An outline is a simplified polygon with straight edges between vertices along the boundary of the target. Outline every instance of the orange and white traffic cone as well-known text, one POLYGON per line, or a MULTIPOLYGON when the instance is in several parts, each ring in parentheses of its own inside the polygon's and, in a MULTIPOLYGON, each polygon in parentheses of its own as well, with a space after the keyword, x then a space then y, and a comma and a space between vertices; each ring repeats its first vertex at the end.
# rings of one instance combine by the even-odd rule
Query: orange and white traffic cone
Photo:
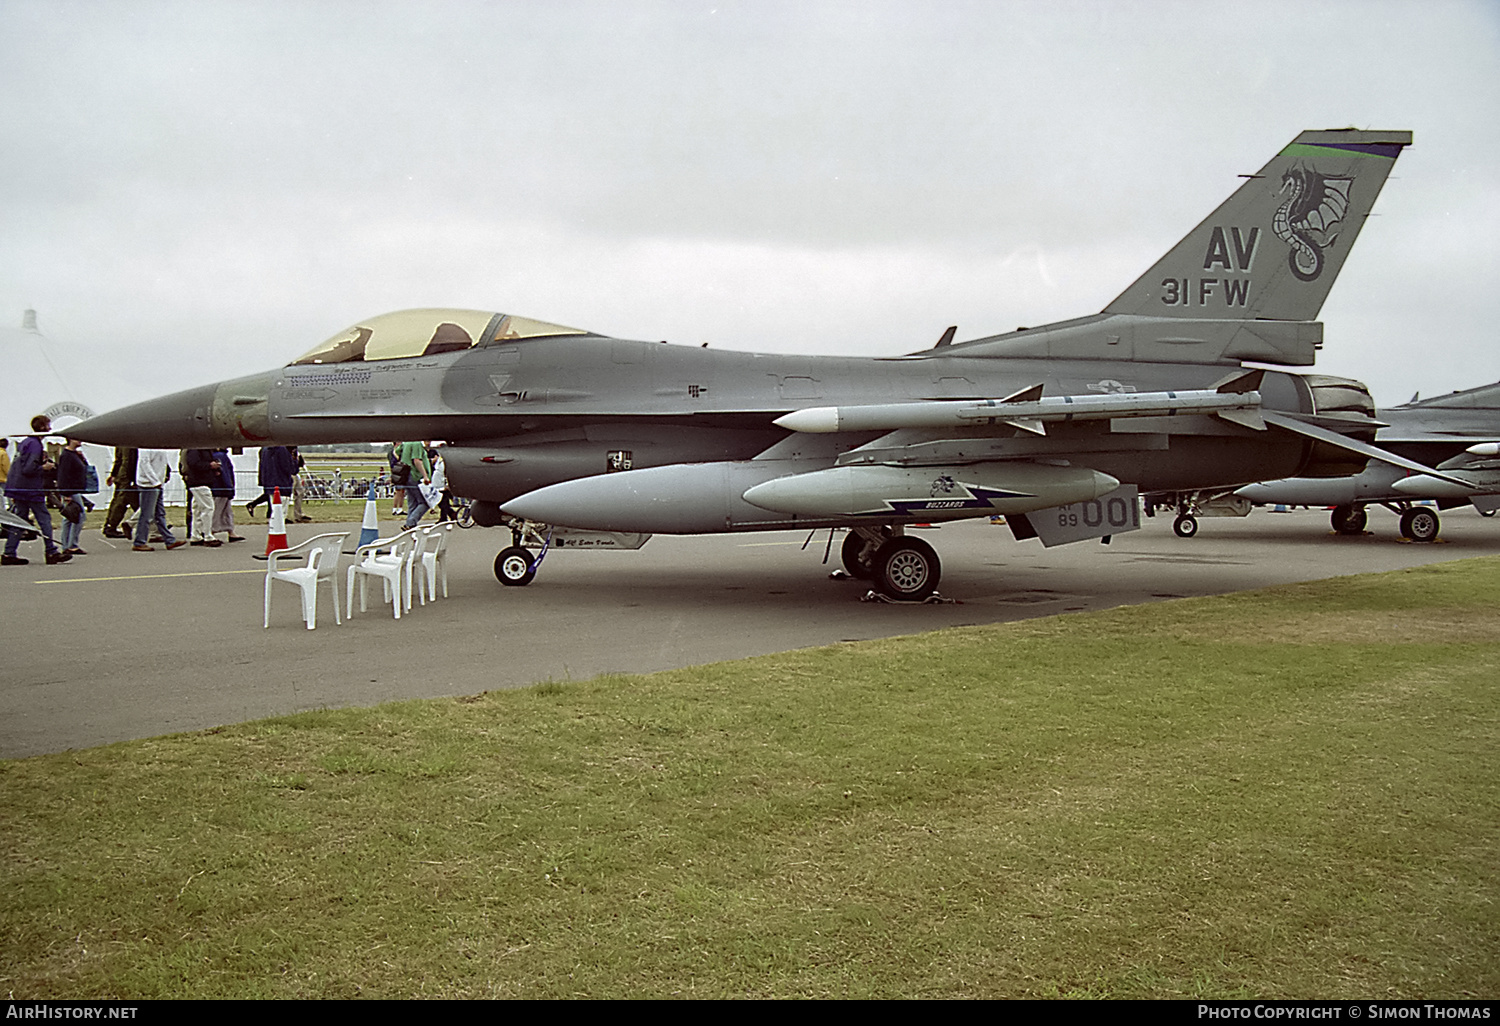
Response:
POLYGON ((271 507, 267 537, 266 556, 269 556, 272 552, 289 548, 286 532, 285 519, 285 509, 279 488, 274 489, 271 507))

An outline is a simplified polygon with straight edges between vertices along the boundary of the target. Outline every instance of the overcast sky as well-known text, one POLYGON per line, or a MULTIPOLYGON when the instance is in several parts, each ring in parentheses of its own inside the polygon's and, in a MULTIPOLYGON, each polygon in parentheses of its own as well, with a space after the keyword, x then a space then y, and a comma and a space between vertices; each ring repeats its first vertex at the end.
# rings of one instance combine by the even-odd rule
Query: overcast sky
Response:
POLYGON ((414 306, 455 306, 517 313, 616 335, 741 349, 886 356, 928 347, 955 321, 961 340, 1098 311, 1303 128, 1409 129, 1415 132, 1322 313, 1327 339, 1318 370, 1365 379, 1383 405, 1500 379, 1495 300, 1500 273, 1500 6, 1492 2, 1284 3, 723 2, 149 3, 0 0, 0 321, 13 326, 34 306, 44 333, 86 369, 85 400, 99 408, 284 363, 362 316, 414 306))

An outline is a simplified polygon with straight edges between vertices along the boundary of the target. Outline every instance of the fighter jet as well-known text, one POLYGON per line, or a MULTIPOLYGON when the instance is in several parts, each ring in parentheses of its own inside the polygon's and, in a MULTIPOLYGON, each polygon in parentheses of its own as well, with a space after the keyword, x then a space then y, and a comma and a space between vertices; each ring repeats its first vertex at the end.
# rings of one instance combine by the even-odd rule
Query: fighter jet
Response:
POLYGON ((1139 527, 1139 493, 1219 488, 1292 476, 1345 476, 1377 454, 1422 473, 1443 473, 1371 446, 1377 426, 1368 390, 1359 382, 1280 369, 1311 366, 1324 336, 1318 313, 1410 132, 1345 130, 1302 132, 1099 314, 955 343, 950 327, 933 347, 896 358, 823 357, 734 352, 618 338, 510 314, 465 310, 412 310, 364 319, 276 370, 171 395, 94 418, 69 432, 92 442, 153 447, 333 443, 405 438, 445 439, 450 486, 473 500, 477 522, 510 527, 513 542, 496 557, 495 574, 506 585, 529 583, 550 546, 638 546, 649 535, 846 527, 844 567, 896 600, 922 600, 940 581, 940 561, 928 543, 905 533, 911 524, 1004 514, 1015 536, 1053 544, 1117 534, 1139 527))
POLYGON ((1260 505, 1273 504, 1332 506, 1331 526, 1338 534, 1355 535, 1365 532, 1368 505, 1380 505, 1398 514, 1400 535, 1412 541, 1434 541, 1441 529, 1439 511, 1471 504, 1482 514, 1491 517, 1500 506, 1500 382, 1484 386, 1375 411, 1375 418, 1383 424, 1375 439, 1380 448, 1433 465, 1445 475, 1437 478, 1375 457, 1355 476, 1327 479, 1296 478, 1250 485, 1235 491, 1235 497, 1260 505), (1438 509, 1417 502, 1434 499, 1438 509))

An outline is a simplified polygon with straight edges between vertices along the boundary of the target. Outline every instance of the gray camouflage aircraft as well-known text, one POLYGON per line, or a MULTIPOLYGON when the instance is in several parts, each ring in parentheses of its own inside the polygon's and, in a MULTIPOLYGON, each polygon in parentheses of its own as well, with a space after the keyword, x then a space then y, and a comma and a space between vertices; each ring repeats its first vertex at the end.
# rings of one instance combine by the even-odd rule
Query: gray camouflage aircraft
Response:
POLYGON ((1438 478, 1373 457, 1357 476, 1328 479, 1299 478, 1254 484, 1240 489, 1234 494, 1255 504, 1274 504, 1330 506, 1333 530, 1345 535, 1362 534, 1367 524, 1367 505, 1381 505, 1398 515, 1401 536, 1420 543, 1435 540, 1440 529, 1439 511, 1471 504, 1487 517, 1500 508, 1500 382, 1483 386, 1375 411, 1375 418, 1383 424, 1375 439, 1380 448, 1435 466, 1445 476, 1438 478), (1435 500, 1437 508, 1417 504, 1419 500, 1435 500))
POLYGON ((1245 365, 1311 366, 1323 339, 1318 313, 1410 132, 1345 130, 1303 132, 1099 314, 957 343, 950 327, 933 348, 894 359, 744 353, 615 338, 508 314, 463 310, 411 310, 362 320, 282 368, 161 398, 92 418, 67 433, 97 443, 160 447, 331 443, 407 438, 444 439, 450 485, 474 501, 477 522, 510 527, 513 544, 496 557, 495 573, 504 584, 527 584, 549 547, 638 547, 652 532, 680 534, 807 528, 850 528, 841 553, 846 568, 894 599, 922 599, 937 587, 941 564, 929 544, 904 532, 911 524, 1003 514, 1017 538, 1039 537, 1047 545, 1126 532, 1139 527, 1139 493, 1183 493, 1288 477, 1346 476, 1374 456, 1447 480, 1441 472, 1371 446, 1378 425, 1368 391, 1359 382, 1245 365))

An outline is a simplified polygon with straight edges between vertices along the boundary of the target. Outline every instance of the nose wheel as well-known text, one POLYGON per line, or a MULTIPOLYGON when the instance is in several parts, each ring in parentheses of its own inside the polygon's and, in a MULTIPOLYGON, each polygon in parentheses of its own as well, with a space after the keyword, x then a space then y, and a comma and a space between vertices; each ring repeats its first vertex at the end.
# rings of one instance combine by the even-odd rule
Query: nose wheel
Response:
POLYGON ((524 586, 530 583, 535 576, 537 562, 529 550, 521 546, 515 545, 502 550, 495 559, 494 572, 497 579, 505 586, 524 586))

